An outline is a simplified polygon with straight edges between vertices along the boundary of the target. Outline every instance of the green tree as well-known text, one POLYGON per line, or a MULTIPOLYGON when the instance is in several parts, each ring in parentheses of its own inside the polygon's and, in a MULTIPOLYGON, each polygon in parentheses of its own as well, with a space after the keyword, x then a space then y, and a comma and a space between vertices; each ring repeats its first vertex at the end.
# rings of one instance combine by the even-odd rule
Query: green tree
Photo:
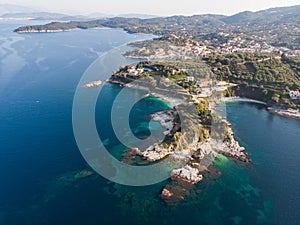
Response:
POLYGON ((275 93, 272 97, 272 100, 277 103, 280 101, 280 95, 275 93))

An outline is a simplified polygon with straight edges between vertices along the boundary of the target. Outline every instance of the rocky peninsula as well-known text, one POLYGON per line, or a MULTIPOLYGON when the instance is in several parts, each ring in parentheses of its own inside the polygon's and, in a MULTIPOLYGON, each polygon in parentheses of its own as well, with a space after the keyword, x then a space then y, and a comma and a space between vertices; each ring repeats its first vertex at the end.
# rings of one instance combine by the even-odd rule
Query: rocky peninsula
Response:
MULTIPOLYGON (((175 162, 180 161, 182 165, 180 168, 176 168, 170 171, 170 182, 162 190, 160 196, 167 204, 175 204, 187 198, 194 189, 195 186, 205 178, 203 174, 213 171, 212 174, 219 176, 220 173, 211 168, 213 160, 219 153, 229 158, 242 163, 250 163, 249 155, 245 151, 235 139, 231 124, 225 120, 217 118, 218 122, 225 128, 224 133, 219 134, 222 137, 217 140, 210 136, 210 129, 205 124, 210 121, 211 115, 216 113, 211 110, 205 108, 205 98, 197 98, 197 103, 195 100, 188 103, 189 99, 193 99, 194 94, 188 92, 184 94, 185 100, 170 103, 175 107, 173 109, 154 113, 149 116, 149 120, 159 122, 161 125, 165 139, 160 143, 156 143, 150 146, 145 149, 133 148, 128 149, 124 154, 123 161, 132 164, 149 164, 154 163, 169 157, 175 162), (195 108, 199 108, 199 117, 192 121, 185 121, 188 125, 189 129, 186 131, 182 130, 181 120, 176 107, 182 104, 188 104, 195 108), (208 114, 205 117, 201 116, 204 112, 208 114)), ((172 79, 170 66, 166 66, 159 63, 154 64, 149 63, 145 64, 139 64, 135 67, 130 65, 121 68, 114 72, 108 82, 125 87, 143 89, 148 93, 144 96, 153 95, 165 100, 172 99, 164 90, 163 82, 157 81, 152 78, 152 74, 160 74, 161 77, 168 76, 172 79), (142 78, 149 79, 138 83, 135 81, 142 78)), ((176 74, 172 82, 183 83, 187 89, 195 83, 192 82, 185 82, 187 75, 183 76, 176 80, 176 74)), ((181 69, 172 68, 175 72, 181 69)))

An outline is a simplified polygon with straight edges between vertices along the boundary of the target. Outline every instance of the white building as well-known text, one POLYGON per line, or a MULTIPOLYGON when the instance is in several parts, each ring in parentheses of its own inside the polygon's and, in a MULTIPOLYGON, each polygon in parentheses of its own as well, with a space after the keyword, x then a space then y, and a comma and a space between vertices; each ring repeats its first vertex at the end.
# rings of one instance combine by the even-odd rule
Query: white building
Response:
POLYGON ((138 75, 138 72, 135 67, 131 66, 133 67, 128 67, 127 71, 129 75, 138 75))
POLYGON ((298 91, 290 91, 289 94, 290 98, 293 99, 300 99, 300 92, 298 91))

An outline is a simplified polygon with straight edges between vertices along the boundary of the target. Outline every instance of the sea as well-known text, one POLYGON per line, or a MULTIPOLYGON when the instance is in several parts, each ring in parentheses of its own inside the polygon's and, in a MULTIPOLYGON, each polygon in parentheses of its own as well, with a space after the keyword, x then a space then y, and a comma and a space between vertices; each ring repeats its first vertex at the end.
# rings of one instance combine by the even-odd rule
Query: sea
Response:
MULTIPOLYGON (((256 224, 273 225, 300 225, 300 136, 300 121, 282 117, 268 113, 263 106, 251 103, 231 102, 220 106, 220 110, 226 110, 227 118, 231 123, 237 139, 250 155, 252 163, 248 165, 232 161, 221 155, 214 161, 214 167, 223 174, 218 178, 208 175, 204 175, 204 181, 197 185, 185 201, 175 205, 168 205, 159 199, 159 195, 168 180, 152 185, 139 187, 127 186, 112 182, 96 174, 84 178, 78 175, 82 171, 92 171, 78 149, 72 127, 72 107, 74 95, 79 83, 93 81, 82 80, 87 71, 93 74, 92 78, 96 80, 105 80, 119 67, 130 63, 135 64, 137 60, 123 58, 122 53, 130 48, 126 44, 135 41, 149 39, 155 36, 146 34, 129 34, 120 29, 99 29, 79 30, 57 33, 18 34, 11 31, 22 25, 46 23, 48 21, 0 21, 0 191, 0 225, 105 225, 126 224, 161 225, 176 224, 197 225, 252 225, 256 224)), ((111 84, 105 84, 95 107, 95 118, 99 135, 111 153, 119 160, 127 147, 120 143, 114 133, 109 119, 112 103, 122 88, 111 84)), ((171 108, 166 102, 154 97, 145 97, 133 107, 130 117, 130 127, 136 136, 146 136, 150 134, 149 115, 155 112, 171 108)), ((141 98, 143 91, 131 90, 120 103, 120 107, 127 104, 126 98, 141 98)))

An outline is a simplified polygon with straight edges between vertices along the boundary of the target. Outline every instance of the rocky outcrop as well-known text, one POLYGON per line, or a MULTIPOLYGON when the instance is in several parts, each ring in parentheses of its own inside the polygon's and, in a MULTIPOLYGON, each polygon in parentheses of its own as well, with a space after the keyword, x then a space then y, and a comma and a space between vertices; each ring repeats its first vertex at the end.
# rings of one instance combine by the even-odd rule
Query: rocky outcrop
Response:
POLYGON ((236 140, 232 140, 230 143, 229 141, 224 143, 224 147, 220 150, 218 151, 219 153, 224 155, 225 156, 236 160, 242 162, 249 163, 252 161, 247 157, 249 157, 247 153, 245 152, 245 148, 240 146, 238 142, 236 140))
POLYGON ((180 202, 184 201, 191 193, 194 189, 195 185, 201 181, 202 181, 203 177, 200 173, 199 169, 187 165, 181 168, 172 170, 170 175, 171 175, 172 182, 166 185, 162 191, 160 195, 160 197, 163 201, 169 205, 172 204, 177 204, 180 202))
POLYGON ((162 197, 167 198, 171 198, 174 194, 166 188, 164 188, 161 194, 162 197))
POLYGON ((174 117, 174 113, 176 113, 172 110, 167 110, 169 111, 164 111, 155 113, 151 115, 151 120, 154 121, 159 122, 164 130, 166 130, 163 133, 165 136, 171 133, 172 130, 174 125, 173 126, 174 117))
POLYGON ((180 185, 168 184, 162 191, 160 195, 160 197, 163 201, 169 205, 176 204, 185 200, 186 196, 190 195, 189 194, 189 190, 185 189, 181 186, 180 185))
POLYGON ((225 141, 223 142, 218 141, 209 139, 207 142, 208 142, 211 147, 211 150, 223 155, 227 157, 235 160, 239 162, 241 162, 250 163, 251 161, 249 158, 249 154, 245 152, 245 148, 241 146, 237 140, 235 140, 234 133, 232 129, 231 125, 228 121, 224 121, 227 125, 227 137, 225 141))
POLYGON ((192 166, 187 165, 181 168, 172 170, 170 175, 172 180, 181 181, 183 181, 192 184, 196 184, 203 180, 203 176, 200 173, 199 169, 191 167, 192 166))
POLYGON ((91 88, 98 87, 102 85, 102 81, 98 80, 100 81, 95 81, 87 83, 84 85, 83 84, 83 88, 91 88))
POLYGON ((143 158, 149 162, 153 162, 158 161, 165 158, 166 157, 171 154, 172 150, 169 146, 169 148, 164 148, 163 146, 159 145, 154 145, 156 146, 151 146, 144 151, 139 151, 141 150, 136 151, 136 154, 143 157, 143 158))
POLYGON ((137 148, 130 148, 128 149, 124 152, 124 153, 121 161, 125 163, 130 165, 133 164, 139 164, 139 158, 141 158, 140 155, 140 150, 137 148))
MULTIPOLYGON (((162 159, 166 157, 172 153, 174 149, 173 150, 173 145, 166 146, 162 144, 157 143, 150 146, 145 150, 143 151, 137 148, 133 149, 130 150, 131 154, 139 155, 149 162, 154 162, 162 159)), ((166 136, 170 134, 173 129, 173 124, 175 113, 173 110, 166 110, 168 111, 163 111, 155 113, 150 116, 151 120, 154 121, 159 122, 164 130, 163 133, 166 136)))

